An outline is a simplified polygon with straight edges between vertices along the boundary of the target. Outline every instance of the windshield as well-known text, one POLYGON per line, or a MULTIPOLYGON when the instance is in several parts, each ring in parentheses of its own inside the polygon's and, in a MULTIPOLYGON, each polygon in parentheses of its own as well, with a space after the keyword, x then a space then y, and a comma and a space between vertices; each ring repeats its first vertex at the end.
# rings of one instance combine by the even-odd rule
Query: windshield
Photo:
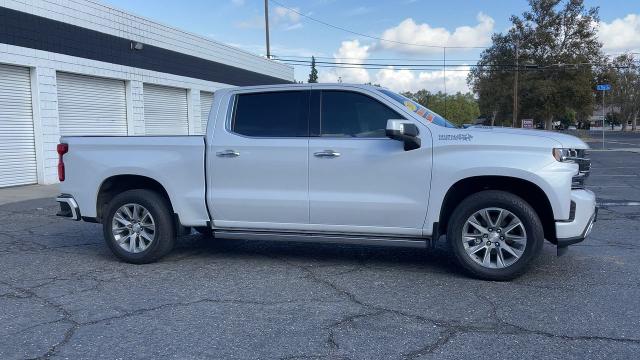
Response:
POLYGON ((405 106, 408 110, 413 112, 422 117, 428 121, 440 126, 444 127, 453 128, 458 128, 456 126, 445 119, 441 116, 416 102, 406 97, 391 91, 384 89, 378 89, 379 91, 405 106))

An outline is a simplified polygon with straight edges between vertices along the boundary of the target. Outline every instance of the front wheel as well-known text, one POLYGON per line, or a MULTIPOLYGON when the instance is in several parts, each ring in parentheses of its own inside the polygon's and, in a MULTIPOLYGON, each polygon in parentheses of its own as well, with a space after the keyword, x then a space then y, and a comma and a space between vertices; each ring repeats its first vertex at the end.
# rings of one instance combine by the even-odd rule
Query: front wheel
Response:
POLYGON ((469 273, 473 276, 481 279, 502 281, 512 279, 524 272, 529 264, 541 251, 544 239, 542 224, 534 209, 523 199, 513 194, 503 191, 487 190, 472 195, 463 200, 454 211, 448 226, 447 237, 453 252, 459 264, 469 273))
POLYGON ((169 252, 173 247, 176 236, 175 228, 169 205, 166 199, 155 192, 147 190, 137 189, 123 192, 114 197, 112 201, 108 204, 103 222, 103 231, 106 243, 115 255, 120 259, 126 262, 138 264, 154 262, 169 252))

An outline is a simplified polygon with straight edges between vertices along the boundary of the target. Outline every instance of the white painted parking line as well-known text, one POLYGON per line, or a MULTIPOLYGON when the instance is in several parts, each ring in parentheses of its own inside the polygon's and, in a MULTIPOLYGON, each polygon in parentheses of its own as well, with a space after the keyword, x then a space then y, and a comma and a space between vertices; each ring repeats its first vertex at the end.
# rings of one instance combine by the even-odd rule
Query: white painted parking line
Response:
POLYGON ((640 202, 635 202, 631 201, 633 202, 608 202, 598 203, 598 206, 640 206, 640 202))
POLYGON ((620 175, 612 174, 593 174, 592 177, 637 177, 638 175, 633 174, 629 175, 625 175, 619 174, 620 175))
POLYGON ((638 169, 638 167, 628 166, 621 166, 619 167, 598 167, 594 169, 597 170, 605 170, 622 169, 638 169))
POLYGON ((610 141, 606 141, 606 143, 611 143, 627 145, 636 145, 636 146, 640 144, 636 143, 630 143, 617 141, 613 141, 609 140, 610 141))

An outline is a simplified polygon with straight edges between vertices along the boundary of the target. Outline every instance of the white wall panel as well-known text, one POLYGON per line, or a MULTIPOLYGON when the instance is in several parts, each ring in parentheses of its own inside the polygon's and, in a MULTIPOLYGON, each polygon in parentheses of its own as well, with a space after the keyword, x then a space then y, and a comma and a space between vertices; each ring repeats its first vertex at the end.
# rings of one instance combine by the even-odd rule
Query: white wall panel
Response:
POLYGON ((59 118, 60 132, 61 136, 104 135, 127 135, 127 120, 125 88, 125 81, 58 72, 57 77, 59 118))
POLYGON ((178 88, 148 84, 144 84, 143 90, 144 100, 145 135, 188 135, 189 131, 188 120, 187 90, 178 88))
POLYGON ((206 131, 206 125, 207 127, 209 113, 213 102, 213 93, 209 92, 201 91, 200 93, 201 111, 201 115, 202 131, 203 135, 206 131))
POLYGON ((30 68, 0 65, 0 187, 17 185, 32 184, 37 182, 37 169, 34 134, 30 72, 30 68))

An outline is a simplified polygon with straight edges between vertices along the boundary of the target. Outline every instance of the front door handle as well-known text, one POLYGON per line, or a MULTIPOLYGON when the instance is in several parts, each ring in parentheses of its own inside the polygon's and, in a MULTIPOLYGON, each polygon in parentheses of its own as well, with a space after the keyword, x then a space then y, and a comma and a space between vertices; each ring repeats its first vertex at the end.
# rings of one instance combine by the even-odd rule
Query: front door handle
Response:
POLYGON ((340 156, 341 154, 332 150, 324 150, 326 151, 316 152, 314 154, 315 157, 324 158, 335 158, 340 156))
POLYGON ((220 151, 216 153, 216 156, 221 157, 236 157, 240 156, 240 153, 234 150, 223 150, 225 151, 220 151))

